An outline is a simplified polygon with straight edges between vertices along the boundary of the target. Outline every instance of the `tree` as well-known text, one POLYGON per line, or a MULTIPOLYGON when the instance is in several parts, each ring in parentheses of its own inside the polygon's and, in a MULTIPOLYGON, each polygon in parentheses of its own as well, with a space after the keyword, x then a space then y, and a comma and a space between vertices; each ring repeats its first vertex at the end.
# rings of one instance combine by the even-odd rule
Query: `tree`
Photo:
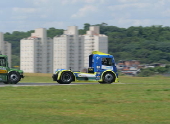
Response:
MULTIPOLYGON (((108 51, 109 53, 114 55, 116 60, 127 60, 134 59, 138 60, 142 63, 146 63, 148 64, 153 63, 157 63, 159 62, 168 64, 169 62, 170 64, 170 27, 154 26, 147 27, 137 26, 139 27, 132 26, 128 28, 120 28, 115 26, 111 26, 106 23, 102 22, 101 24, 97 24, 94 26, 100 26, 100 33, 108 36, 108 51)), ((7 32, 4 35, 4 39, 9 42, 12 43, 12 54, 19 57, 20 53, 20 41, 21 39, 29 37, 34 31, 33 30, 25 32, 15 31, 11 33, 7 32)), ((57 29, 53 27, 52 27, 47 30, 47 36, 52 38, 56 36, 57 35, 62 35, 64 30, 62 29, 57 29)), ((84 29, 79 29, 79 34, 82 35, 86 33, 86 31, 88 31, 91 24, 87 23, 84 24, 84 29)), ((19 59, 15 59, 18 61, 19 61, 19 59)), ((13 58, 12 61, 15 61, 13 58)))
POLYGON ((62 35, 64 30, 62 29, 56 29, 53 27, 52 27, 48 29, 47 32, 47 36, 51 38, 55 37, 57 35, 62 35))
POLYGON ((88 31, 90 26, 92 26, 88 23, 85 23, 84 26, 84 30, 87 31, 88 31))

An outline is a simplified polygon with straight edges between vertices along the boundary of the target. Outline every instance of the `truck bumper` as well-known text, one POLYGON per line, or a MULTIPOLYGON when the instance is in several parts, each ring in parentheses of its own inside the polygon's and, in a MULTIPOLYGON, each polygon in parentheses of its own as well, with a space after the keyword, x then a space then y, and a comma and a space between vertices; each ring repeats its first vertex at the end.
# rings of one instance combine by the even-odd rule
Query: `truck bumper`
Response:
POLYGON ((118 83, 119 81, 118 77, 117 79, 116 77, 115 83, 118 83))
POLYGON ((20 75, 21 78, 24 78, 26 76, 20 75))
POLYGON ((58 74, 57 76, 57 74, 53 74, 52 79, 53 77, 53 81, 57 81, 58 74))

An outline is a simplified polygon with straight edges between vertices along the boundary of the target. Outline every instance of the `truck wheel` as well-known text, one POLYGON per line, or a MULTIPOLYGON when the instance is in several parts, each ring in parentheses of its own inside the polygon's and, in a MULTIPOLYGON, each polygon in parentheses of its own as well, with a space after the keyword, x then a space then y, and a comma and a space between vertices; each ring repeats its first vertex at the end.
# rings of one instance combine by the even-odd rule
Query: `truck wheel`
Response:
POLYGON ((19 73, 12 71, 14 72, 9 72, 8 77, 8 84, 16 84, 20 81, 20 77, 19 73))
POLYGON ((73 74, 71 72, 67 71, 66 71, 62 73, 61 76, 60 80, 57 81, 58 83, 63 84, 70 84, 73 80, 73 74))
POLYGON ((103 77, 103 81, 98 83, 105 84, 110 84, 115 81, 115 77, 113 73, 109 72, 106 72, 107 73, 104 73, 103 77))

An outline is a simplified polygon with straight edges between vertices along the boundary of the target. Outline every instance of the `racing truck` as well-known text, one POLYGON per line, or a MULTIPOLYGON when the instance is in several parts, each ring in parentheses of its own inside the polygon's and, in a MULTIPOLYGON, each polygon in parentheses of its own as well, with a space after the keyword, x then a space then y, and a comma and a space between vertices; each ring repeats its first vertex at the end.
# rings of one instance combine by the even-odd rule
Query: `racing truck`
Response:
POLYGON ((20 78, 24 78, 23 73, 23 71, 18 69, 13 69, 9 67, 8 66, 8 57, 5 55, 1 55, 0 53, 0 82, 2 82, 6 84, 16 84, 22 79, 20 78))
POLYGON ((57 69, 54 73, 52 77, 53 79, 53 81, 57 81, 60 84, 69 84, 74 81, 74 82, 81 81, 96 81, 100 83, 101 84, 110 84, 114 82, 118 82, 118 76, 117 69, 115 63, 115 61, 113 55, 112 55, 97 51, 93 51, 92 54, 89 55, 89 66, 86 73, 82 72, 75 72, 71 70, 61 69, 57 69))

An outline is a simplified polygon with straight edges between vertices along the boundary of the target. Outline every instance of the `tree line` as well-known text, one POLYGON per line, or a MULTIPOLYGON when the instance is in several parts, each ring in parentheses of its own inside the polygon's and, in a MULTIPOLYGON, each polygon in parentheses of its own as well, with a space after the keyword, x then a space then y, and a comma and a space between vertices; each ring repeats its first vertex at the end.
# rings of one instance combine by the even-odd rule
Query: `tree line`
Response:
MULTIPOLYGON (((114 26, 109 26, 109 25, 105 23, 100 23, 102 24, 97 24, 94 26, 100 26, 100 33, 108 36, 108 37, 109 46, 108 44, 109 53, 115 56, 116 62, 120 61, 118 60, 138 60, 142 63, 148 63, 146 64, 155 63, 160 63, 169 64, 170 62, 170 27, 164 27, 160 25, 158 26, 152 26, 146 27, 140 26, 136 27, 132 26, 128 28, 122 28, 114 26)), ((19 61, 20 51, 20 40, 28 37, 35 31, 33 30, 30 31, 24 32, 19 31, 15 31, 11 33, 8 32, 4 33, 4 40, 9 42, 12 43, 12 66, 14 66, 19 65, 20 59, 19 61)), ((47 29, 47 36, 52 38, 56 36, 56 35, 60 35, 63 34, 64 29, 57 29, 52 27, 52 28, 47 29)), ((79 34, 85 34, 91 25, 89 23, 85 23, 83 29, 79 29, 79 34)))

